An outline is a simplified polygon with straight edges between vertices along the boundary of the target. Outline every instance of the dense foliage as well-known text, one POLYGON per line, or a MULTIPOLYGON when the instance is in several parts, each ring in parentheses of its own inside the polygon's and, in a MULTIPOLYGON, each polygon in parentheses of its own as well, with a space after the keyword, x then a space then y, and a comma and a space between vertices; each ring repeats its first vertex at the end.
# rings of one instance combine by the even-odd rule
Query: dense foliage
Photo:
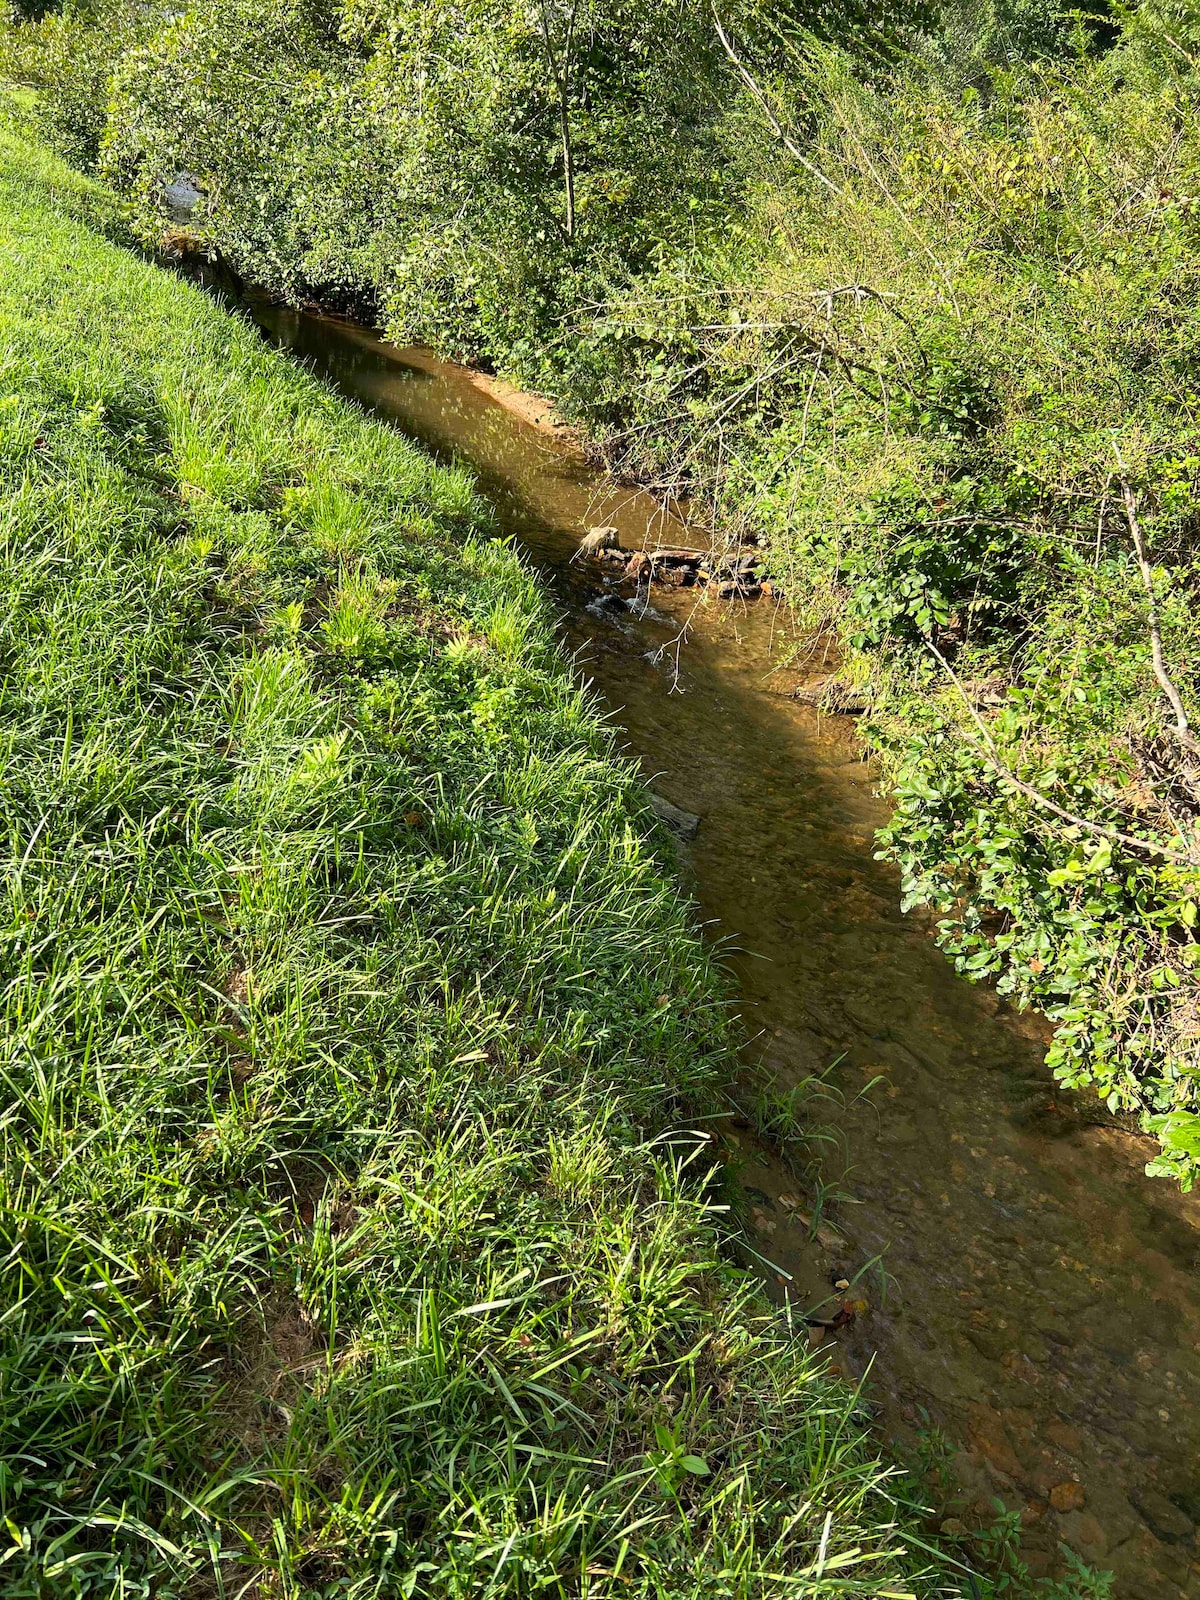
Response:
MULTIPOLYGON (((1121 52, 957 97, 895 90, 887 99, 827 69, 826 118, 813 155, 837 190, 784 198, 764 185, 759 216, 720 287, 736 283, 739 328, 675 338, 670 371, 706 366, 685 443, 714 472, 713 448, 729 450, 727 400, 752 381, 732 430, 739 458, 723 480, 724 502, 765 532, 795 595, 840 626, 854 671, 877 685, 876 737, 895 787, 898 808, 884 841, 903 868, 906 894, 945 909, 944 935, 960 966, 1043 1008, 1059 1024, 1051 1060, 1067 1083, 1094 1085, 1113 1110, 1138 1112, 1164 1139, 1163 1168, 1188 1176, 1195 1156, 1200 998, 1195 980, 1200 760, 1185 721, 1197 704, 1195 491, 1200 460, 1195 391, 1197 244, 1193 190, 1200 145, 1192 88, 1134 39, 1121 52), (1182 697, 1183 722, 1153 668, 1155 620, 1167 683, 1182 697)), ((681 432, 656 391, 640 403, 674 444, 681 432)), ((711 295, 691 314, 692 324, 717 321, 711 295)))
MULTIPOLYGON (((358 306, 400 339, 426 339, 552 391, 622 469, 707 495, 721 522, 761 538, 806 624, 839 632, 849 673, 875 689, 874 737, 897 795, 884 845, 903 868, 906 895, 944 910, 943 936, 962 969, 1044 1009, 1056 1022, 1055 1069, 1159 1133, 1165 1152, 1155 1168, 1190 1180, 1200 1153, 1200 987, 1196 967, 1200 755, 1188 722, 1196 703, 1195 498, 1200 459, 1195 384, 1200 163, 1195 19, 1173 0, 1113 19, 1025 3, 858 14, 771 7, 497 0, 410 6, 397 0, 203 0, 152 23, 142 9, 86 130, 73 122, 87 95, 44 98, 42 113, 76 149, 101 119, 100 164, 137 203, 137 225, 149 240, 173 225, 163 190, 181 172, 195 176, 203 198, 185 225, 263 283, 358 306)), ((11 32, 27 77, 37 78, 38 37, 83 24, 71 13, 11 32)))
POLYGON ((3 135, 0 141, 0 540, 3 1130, 0 1146, 0 1491, 5 1596, 141 1596, 770 1595, 855 1595, 958 1595, 866 1446, 852 1393, 835 1387, 723 1256, 705 1136, 687 1130, 728 1061, 723 993, 656 854, 643 795, 555 648, 545 601, 515 555, 494 538, 468 479, 351 410, 186 284, 101 240, 113 214, 101 193, 3 135))

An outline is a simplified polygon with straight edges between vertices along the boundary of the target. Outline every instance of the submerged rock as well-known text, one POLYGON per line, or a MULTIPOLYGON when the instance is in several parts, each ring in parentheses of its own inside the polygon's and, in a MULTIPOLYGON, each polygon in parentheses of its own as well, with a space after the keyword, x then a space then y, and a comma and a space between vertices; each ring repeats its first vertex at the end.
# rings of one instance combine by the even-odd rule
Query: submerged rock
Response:
POLYGON ((1085 1493, 1082 1487, 1077 1481, 1067 1480, 1052 1487, 1049 1493, 1049 1503, 1057 1512, 1067 1512, 1081 1509, 1085 1503, 1085 1493))
POLYGON ((654 580, 671 587, 685 587, 695 585, 699 568, 694 564, 677 563, 660 567, 656 565, 654 572, 654 580))
POLYGON ((755 598, 761 593, 761 586, 756 582, 745 579, 731 579, 720 582, 717 587, 718 597, 722 599, 735 599, 739 598, 748 599, 755 598))
POLYGON ((652 806, 659 818, 685 842, 691 842, 697 835, 700 824, 700 817, 686 811, 659 795, 651 793, 649 797, 652 806))
POLYGON ((790 697, 830 714, 855 715, 864 714, 872 708, 871 690, 853 686, 835 677, 829 677, 808 685, 803 685, 793 691, 790 697))

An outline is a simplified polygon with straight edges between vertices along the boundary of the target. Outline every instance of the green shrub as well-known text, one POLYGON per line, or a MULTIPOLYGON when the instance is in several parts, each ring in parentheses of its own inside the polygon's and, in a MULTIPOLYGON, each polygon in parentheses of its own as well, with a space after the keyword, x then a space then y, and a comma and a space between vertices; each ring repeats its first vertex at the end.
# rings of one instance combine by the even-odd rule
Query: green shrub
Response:
POLYGON ((870 88, 827 52, 798 63, 793 95, 817 107, 807 156, 826 182, 765 156, 738 235, 701 263, 675 256, 588 317, 588 350, 612 352, 605 379, 587 395, 618 464, 713 496, 725 522, 769 539, 771 564, 812 625, 837 628, 856 679, 876 678, 876 711, 866 730, 882 754, 898 808, 881 844, 902 869, 905 897, 943 910, 942 934, 960 969, 1046 1011, 1058 1026, 1050 1059, 1061 1076, 1164 1136, 1164 1157, 1151 1168, 1193 1182, 1200 1071, 1200 999, 1195 968, 1200 772, 1153 669, 1149 598, 1136 556, 1125 486, 1149 553, 1165 663, 1189 716, 1197 711, 1195 354, 1199 132, 1184 68, 1164 65, 1141 34, 1107 57, 989 79, 988 91, 951 99, 926 77, 870 88))
POLYGON ((108 120, 110 86, 113 74, 124 54, 145 33, 154 29, 161 14, 152 0, 105 0, 98 6, 87 0, 73 0, 66 4, 17 10, 17 26, 0 27, 0 79, 34 86, 42 91, 35 104, 34 119, 38 132, 49 145, 76 166, 89 171, 96 162, 108 120))

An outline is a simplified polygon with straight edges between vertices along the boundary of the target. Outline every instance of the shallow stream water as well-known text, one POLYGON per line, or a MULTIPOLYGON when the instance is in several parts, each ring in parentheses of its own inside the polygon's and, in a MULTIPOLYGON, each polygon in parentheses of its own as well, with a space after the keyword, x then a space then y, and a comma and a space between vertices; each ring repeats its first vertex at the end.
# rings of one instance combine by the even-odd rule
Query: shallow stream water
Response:
POLYGON ((897 874, 874 859, 874 831, 886 817, 848 719, 826 717, 788 697, 811 669, 778 667, 787 621, 770 600, 726 604, 693 589, 658 590, 622 610, 609 602, 602 572, 569 560, 588 524, 614 523, 628 548, 682 541, 651 498, 604 484, 570 444, 498 400, 477 377, 418 350, 393 349, 362 328, 252 299, 248 308, 265 333, 351 395, 439 453, 468 461, 503 523, 547 573, 564 610, 564 634, 656 791, 702 820, 687 855, 702 913, 728 947, 756 1060, 787 1086, 826 1072, 831 1098, 821 1102, 849 1160, 830 1147, 836 1233, 809 1223, 812 1198, 746 1126, 733 1133, 752 1200, 753 1241, 775 1290, 806 1308, 831 1301, 831 1277, 851 1277, 855 1320, 829 1335, 831 1356, 850 1376, 864 1373, 884 1431, 909 1447, 933 1430, 945 1436, 957 1501, 947 1508, 973 1525, 991 1517, 996 1499, 1023 1514, 1024 1554, 1035 1571, 1052 1571, 1062 1541, 1115 1575, 1117 1600, 1200 1600, 1200 1202, 1142 1174, 1149 1143, 1113 1127, 1093 1105, 1061 1095, 1043 1065, 1046 1026, 955 976, 920 918, 900 915, 897 874))

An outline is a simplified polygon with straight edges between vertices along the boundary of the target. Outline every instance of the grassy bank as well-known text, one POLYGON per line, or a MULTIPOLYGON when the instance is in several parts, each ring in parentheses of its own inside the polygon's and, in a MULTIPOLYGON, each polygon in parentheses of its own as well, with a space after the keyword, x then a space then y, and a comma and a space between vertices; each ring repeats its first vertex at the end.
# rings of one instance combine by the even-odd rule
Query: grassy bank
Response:
POLYGON ((944 912, 943 939, 962 971, 1046 1012, 1055 1022, 1054 1069, 1159 1136, 1164 1152, 1151 1168, 1191 1184, 1200 1161, 1200 1038, 1196 562, 1200 437, 1195 391, 1199 38, 1187 9, 1158 3, 1087 22, 1053 4, 900 6, 876 15, 730 4, 719 35, 709 6, 588 3, 564 33, 555 7, 319 4, 199 0, 182 13, 96 3, 8 30, 8 70, 49 85, 41 120, 77 159, 96 159, 131 199, 144 238, 173 226, 163 187, 190 171, 203 194, 186 228, 220 245, 245 274, 282 291, 351 303, 402 339, 424 338, 552 392, 622 470, 708 499, 722 525, 757 537, 798 609, 802 638, 837 639, 846 673, 875 697, 866 732, 886 762, 897 810, 882 844, 903 869, 906 896, 944 912))
POLYGON ((0 136, 0 680, 3 969, 0 1374, 4 1594, 22 1596, 609 1594, 956 1595, 853 1419, 854 1399, 823 1376, 719 1250, 721 1217, 697 1125, 730 1062, 721 988, 656 854, 643 795, 555 649, 545 602, 515 555, 494 540, 470 482, 334 398, 190 287, 104 242, 111 202, 50 158, 0 136))

